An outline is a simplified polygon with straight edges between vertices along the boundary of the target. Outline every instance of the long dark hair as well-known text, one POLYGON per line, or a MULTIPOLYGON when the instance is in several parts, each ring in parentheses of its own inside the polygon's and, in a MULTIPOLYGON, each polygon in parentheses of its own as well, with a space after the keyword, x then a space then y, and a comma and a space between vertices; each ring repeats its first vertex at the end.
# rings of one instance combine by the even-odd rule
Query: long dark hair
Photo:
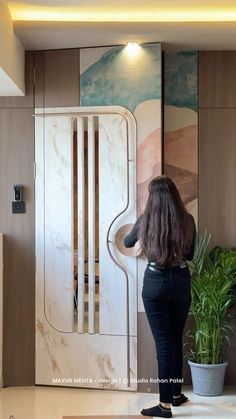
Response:
POLYGON ((180 196, 178 189, 172 180, 166 176, 160 176, 153 179, 150 183, 148 189, 149 195, 141 222, 139 233, 139 237, 141 248, 141 254, 149 260, 157 262, 160 266, 171 266, 183 258, 183 256, 190 246, 192 234, 192 222, 191 217, 185 208, 180 196))

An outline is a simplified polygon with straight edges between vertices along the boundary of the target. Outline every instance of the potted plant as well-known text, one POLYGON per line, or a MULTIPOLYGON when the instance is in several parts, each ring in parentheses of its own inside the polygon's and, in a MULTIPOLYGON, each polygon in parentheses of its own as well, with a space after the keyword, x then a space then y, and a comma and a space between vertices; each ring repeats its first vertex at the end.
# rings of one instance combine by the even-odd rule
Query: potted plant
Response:
POLYGON ((194 393, 206 396, 216 396, 222 394, 223 388, 225 371, 227 364, 223 356, 223 349, 226 341, 230 345, 230 340, 233 330, 233 317, 230 310, 236 300, 235 285, 236 287, 236 249, 226 249, 219 247, 215 247, 209 254, 207 250, 210 239, 210 235, 205 232, 204 236, 200 237, 196 246, 194 258, 190 264, 190 268, 192 275, 192 289, 191 287, 192 298, 190 310, 190 315, 194 320, 195 328, 187 333, 190 338, 190 349, 188 363, 190 366, 194 393))

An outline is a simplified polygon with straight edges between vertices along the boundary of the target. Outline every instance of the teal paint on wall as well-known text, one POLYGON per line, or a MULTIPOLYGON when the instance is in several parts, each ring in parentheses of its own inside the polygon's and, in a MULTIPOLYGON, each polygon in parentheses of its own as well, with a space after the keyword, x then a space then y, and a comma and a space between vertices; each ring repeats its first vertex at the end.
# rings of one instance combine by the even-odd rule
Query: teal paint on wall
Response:
POLYGON ((198 106, 197 89, 197 69, 198 55, 196 51, 181 51, 177 52, 165 53, 164 68, 164 101, 165 105, 170 105, 189 108, 196 111, 198 106))
POLYGON ((160 44, 148 44, 141 47, 139 52, 134 56, 129 56, 125 47, 116 47, 112 48, 81 74, 80 81, 80 94, 81 106, 116 105, 124 106, 133 112, 139 103, 152 99, 161 99, 161 51, 160 44))

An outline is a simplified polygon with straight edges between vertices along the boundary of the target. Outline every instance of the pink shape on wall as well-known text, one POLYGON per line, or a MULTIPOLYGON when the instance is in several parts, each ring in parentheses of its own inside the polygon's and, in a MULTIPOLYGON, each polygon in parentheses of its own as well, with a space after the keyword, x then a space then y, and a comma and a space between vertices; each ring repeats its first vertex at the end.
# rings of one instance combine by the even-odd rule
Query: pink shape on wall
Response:
POLYGON ((190 125, 174 131, 169 132, 165 132, 165 150, 164 148, 165 156, 165 164, 175 166, 189 171, 193 173, 197 174, 198 170, 198 161, 197 157, 198 153, 197 146, 197 125, 190 125))
POLYGON ((161 132, 160 128, 155 130, 146 137, 138 147, 137 154, 137 167, 138 207, 138 214, 141 214, 143 212, 146 202, 148 194, 148 185, 151 180, 155 177, 161 174, 161 132))

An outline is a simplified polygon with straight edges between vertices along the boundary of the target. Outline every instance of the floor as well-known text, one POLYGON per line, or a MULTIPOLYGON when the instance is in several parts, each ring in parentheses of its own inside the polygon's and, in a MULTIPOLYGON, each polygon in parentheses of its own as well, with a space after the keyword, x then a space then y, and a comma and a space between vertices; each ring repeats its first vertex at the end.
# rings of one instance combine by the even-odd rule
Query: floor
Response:
MULTIPOLYGON (((11 387, 0 389, 0 419, 9 419, 12 415, 14 419, 77 419, 78 417, 91 416, 95 419, 100 419, 104 416, 108 416, 112 419, 118 419, 118 415, 127 416, 138 415, 141 419, 140 411, 142 408, 152 406, 158 402, 158 395, 147 393, 140 393, 121 391, 65 388, 41 386, 34 387, 11 387)), ((182 390, 190 397, 191 401, 185 405, 177 408, 173 408, 173 417, 182 418, 206 419, 211 418, 236 418, 236 387, 226 387, 223 395, 216 397, 206 397, 198 396, 193 394, 190 387, 186 387, 182 390)))

